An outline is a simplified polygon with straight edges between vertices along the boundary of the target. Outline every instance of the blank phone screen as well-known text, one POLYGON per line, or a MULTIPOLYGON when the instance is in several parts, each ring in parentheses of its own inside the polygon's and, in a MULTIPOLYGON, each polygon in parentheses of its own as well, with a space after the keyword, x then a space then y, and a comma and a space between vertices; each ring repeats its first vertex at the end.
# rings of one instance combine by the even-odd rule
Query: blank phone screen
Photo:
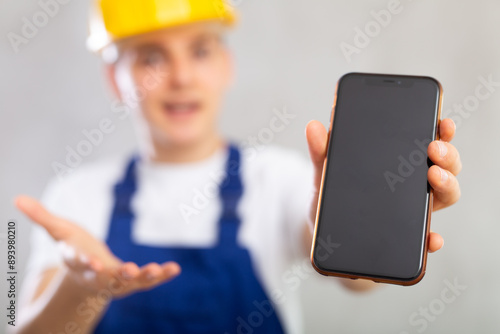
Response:
POLYGON ((314 260, 317 267, 322 270, 348 274, 404 280, 411 280, 417 277, 422 269, 430 191, 427 179, 427 174, 430 163, 427 156, 427 146, 435 137, 440 91, 438 83, 432 78, 421 77, 348 74, 339 81, 334 117, 330 139, 314 251, 314 260))

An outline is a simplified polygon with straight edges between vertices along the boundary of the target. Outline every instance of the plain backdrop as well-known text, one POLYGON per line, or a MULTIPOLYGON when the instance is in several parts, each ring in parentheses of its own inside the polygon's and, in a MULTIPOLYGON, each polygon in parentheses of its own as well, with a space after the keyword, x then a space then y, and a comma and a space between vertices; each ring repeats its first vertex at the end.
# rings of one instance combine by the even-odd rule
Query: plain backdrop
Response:
MULTIPOLYGON (((344 73, 354 71, 427 75, 437 78, 444 87, 444 113, 457 119, 457 135, 453 142, 460 151, 464 167, 460 177, 462 199, 452 207, 434 214, 432 229, 444 235, 445 245, 442 250, 429 256, 427 273, 422 282, 413 287, 383 286, 369 294, 354 294, 343 290, 335 280, 310 273, 301 275, 299 281, 307 333, 499 333, 500 288, 497 282, 500 272, 498 257, 500 253, 499 164, 500 87, 492 87, 489 97, 482 100, 473 98, 481 76, 500 83, 500 2, 492 0, 463 1, 451 0, 401 0, 398 14, 392 14, 390 20, 374 24, 376 14, 392 5, 390 0, 359 1, 345 0, 232 0, 241 15, 240 24, 228 38, 236 63, 236 82, 227 98, 220 124, 222 131, 231 138, 243 142, 269 125, 274 110, 285 110, 297 116, 284 131, 275 134, 271 143, 297 149, 307 155, 304 128, 309 119, 317 119, 327 125, 329 119, 336 81, 344 73), (467 288, 445 296, 456 298, 448 303, 443 301, 442 292, 454 281, 467 288), (348 61, 340 46, 361 45, 348 61), (354 39, 366 27, 372 36, 367 40, 354 39), (458 113, 452 106, 466 103, 469 111, 458 113)), ((29 249, 30 224, 12 205, 12 198, 21 192, 40 197, 46 182, 55 175, 50 163, 65 160, 67 145, 73 147, 83 139, 82 130, 96 128, 103 117, 113 117, 111 109, 112 98, 103 79, 100 60, 86 51, 85 44, 88 1, 72 1, 60 6, 58 13, 16 52, 7 38, 9 32, 20 34, 24 17, 29 19, 42 9, 34 0, 0 0, 0 217, 3 234, 9 218, 18 222, 18 250, 21 280, 29 249)), ((85 163, 132 149, 135 141, 130 120, 117 121, 115 130, 85 159, 85 163)), ((4 277, 6 257, 2 240, 0 277, 4 277)), ((6 301, 5 279, 1 279, 0 293, 2 304, 6 301)), ((6 320, 2 310, 1 324, 6 320)))

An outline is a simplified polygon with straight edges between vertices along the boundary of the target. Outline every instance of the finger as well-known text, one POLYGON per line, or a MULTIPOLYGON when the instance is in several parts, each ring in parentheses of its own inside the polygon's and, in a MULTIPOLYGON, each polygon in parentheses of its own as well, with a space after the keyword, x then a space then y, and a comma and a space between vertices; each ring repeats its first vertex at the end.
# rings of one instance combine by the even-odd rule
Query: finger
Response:
POLYGON ((431 231, 429 237, 429 243, 428 252, 431 253, 432 253, 442 248, 444 244, 444 240, 440 234, 436 233, 431 231))
POLYGON ((142 289, 148 289, 163 283, 170 280, 176 276, 180 273, 180 269, 179 265, 173 262, 171 262, 162 266, 156 263, 151 263, 141 268, 141 274, 137 277, 137 281, 142 289))
POLYGON ((452 140, 455 134, 456 130, 456 126, 453 120, 448 118, 447 119, 443 119, 440 123, 439 130, 440 139, 444 141, 448 142, 452 140))
POLYGON ((117 269, 117 270, 120 275, 120 276, 126 280, 132 280, 136 279, 139 275, 141 271, 139 267, 135 263, 131 262, 127 262, 123 264, 117 269))
POLYGON ((108 280, 110 276, 111 277, 117 277, 116 271, 110 268, 105 267, 100 259, 96 257, 91 255, 92 256, 87 257, 87 267, 83 270, 82 274, 85 280, 90 281, 95 281, 99 277, 101 278, 106 276, 108 280))
POLYGON ((461 193, 458 181, 454 175, 450 172, 437 166, 438 165, 434 165, 429 168, 428 173, 428 180, 430 184, 434 191, 434 210, 438 210, 445 207, 449 206, 455 203, 459 200, 461 193))
POLYGON ((104 267, 101 273, 105 274, 104 277, 106 277, 104 282, 110 279, 113 279, 121 282, 121 291, 117 294, 127 294, 138 289, 139 289, 140 285, 137 280, 140 273, 140 270, 136 263, 130 262, 126 262, 114 268, 104 267))
POLYGON ((308 123, 306 127, 306 136, 308 144, 310 156, 313 163, 315 167, 317 176, 321 173, 326 153, 328 134, 323 124, 318 121, 313 120, 308 123))
POLYGON ((462 163, 458 151, 452 144, 439 140, 430 143, 427 151, 429 157, 434 163, 440 167, 449 171, 455 175, 458 175, 462 168, 462 163))
POLYGON ((137 280, 141 286, 146 287, 147 287, 151 286, 154 282, 158 280, 163 273, 161 266, 157 263, 150 263, 140 268, 141 270, 140 274, 138 275, 137 280))
POLYGON ((165 282, 172 279, 180 273, 180 266, 174 262, 168 262, 162 265, 155 263, 150 263, 140 268, 135 263, 130 262, 123 264, 119 270, 120 276, 126 280, 127 291, 131 291, 147 289, 165 282))
POLYGON ((171 279, 180 274, 181 270, 179 265, 175 262, 168 262, 161 265, 156 263, 152 263, 143 268, 147 279, 156 283, 159 282, 163 282, 171 279))
POLYGON ((164 277, 164 279, 171 279, 179 275, 181 271, 181 268, 178 263, 174 262, 167 262, 162 265, 162 269, 164 277))
POLYGON ((63 219, 53 215, 49 212, 35 199, 27 196, 18 196, 15 201, 16 206, 20 210, 36 223, 41 226, 57 241, 62 240, 68 237, 70 230, 71 224, 63 219))
POLYGON ((90 269, 96 272, 102 271, 104 269, 104 265, 100 259, 94 256, 90 256, 88 260, 90 269))

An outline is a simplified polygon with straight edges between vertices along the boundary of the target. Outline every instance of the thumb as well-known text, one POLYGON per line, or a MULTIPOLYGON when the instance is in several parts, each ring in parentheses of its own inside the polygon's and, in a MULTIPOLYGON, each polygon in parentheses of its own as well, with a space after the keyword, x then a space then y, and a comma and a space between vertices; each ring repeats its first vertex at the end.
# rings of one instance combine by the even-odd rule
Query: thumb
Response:
POLYGON ((22 195, 17 197, 15 200, 16 207, 37 224, 41 226, 57 241, 65 239, 69 235, 72 224, 59 217, 53 215, 44 208, 40 202, 31 197, 22 195))
POLYGON ((328 136, 328 132, 321 122, 313 120, 307 124, 306 129, 306 135, 310 156, 314 166, 315 170, 316 179, 316 183, 321 177, 324 161, 326 154, 328 136))

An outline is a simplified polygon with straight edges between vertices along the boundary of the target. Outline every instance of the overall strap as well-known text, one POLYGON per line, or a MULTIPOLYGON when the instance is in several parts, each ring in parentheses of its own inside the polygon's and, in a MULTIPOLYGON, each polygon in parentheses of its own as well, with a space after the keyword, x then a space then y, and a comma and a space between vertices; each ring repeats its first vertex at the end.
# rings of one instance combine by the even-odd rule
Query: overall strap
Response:
POLYGON ((136 178, 136 167, 139 157, 134 155, 127 164, 123 178, 115 185, 113 190, 114 198, 114 206, 112 212, 111 220, 107 238, 108 245, 111 237, 115 240, 121 240, 122 242, 129 243, 131 239, 132 222, 134 218, 134 215, 131 208, 131 201, 137 189, 136 178))
POLYGON ((240 224, 240 219, 237 211, 239 202, 243 192, 243 187, 241 179, 240 170, 241 161, 240 152, 237 147, 230 143, 228 157, 225 170, 225 177, 219 187, 219 194, 222 205, 222 212, 219 221, 219 245, 232 245, 236 243, 238 231, 240 224))

